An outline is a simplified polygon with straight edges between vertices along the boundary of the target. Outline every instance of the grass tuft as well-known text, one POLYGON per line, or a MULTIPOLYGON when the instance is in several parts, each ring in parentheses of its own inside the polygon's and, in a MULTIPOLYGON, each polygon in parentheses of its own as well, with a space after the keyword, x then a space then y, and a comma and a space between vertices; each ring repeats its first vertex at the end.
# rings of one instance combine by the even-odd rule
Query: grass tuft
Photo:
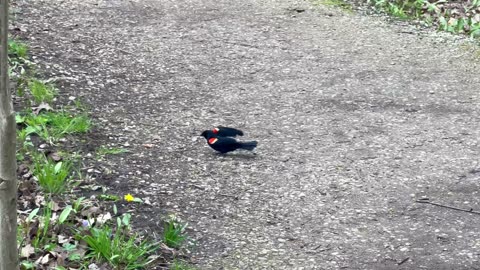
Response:
POLYGON ((61 112, 53 113, 55 112, 50 112, 46 114, 48 120, 48 124, 51 125, 52 135, 56 137, 60 137, 66 134, 71 134, 86 133, 90 130, 91 126, 91 122, 86 114, 81 114, 73 116, 65 112, 61 112))
POLYGON ((87 114, 83 113, 78 115, 72 115, 64 111, 58 112, 49 112, 36 115, 30 112, 24 116, 17 116, 17 123, 24 124, 28 127, 25 128, 29 131, 29 134, 34 133, 38 135, 47 142, 53 142, 69 134, 87 133, 91 128, 92 124, 87 114))
POLYGON ((123 148, 114 147, 100 146, 96 151, 97 158, 101 158, 107 155, 115 155, 124 153, 128 152, 128 150, 123 148))
POLYGON ((187 263, 187 262, 179 260, 174 260, 170 267, 170 270, 196 270, 196 268, 195 268, 187 263))
POLYGON ((42 154, 38 154, 32 158, 34 162, 32 171, 34 176, 38 179, 39 184, 46 193, 54 194, 58 194, 62 193, 66 190, 69 179, 68 177, 70 173, 71 162, 67 161, 57 162, 47 158, 42 154))
POLYGON ((123 218, 121 221, 119 217, 117 220, 117 227, 115 231, 107 225, 105 225, 99 228, 90 228, 90 234, 80 237, 88 244, 89 252, 86 257, 98 261, 105 261, 107 262, 116 269, 124 269, 128 270, 141 269, 150 264, 155 259, 148 257, 158 249, 158 245, 147 240, 139 241, 137 234, 128 235, 128 222, 129 218, 123 218))
POLYGON ((26 58, 28 54, 28 47, 24 44, 18 41, 11 39, 9 39, 8 42, 8 56, 12 58, 26 58))
POLYGON ((340 8, 343 10, 350 12, 353 10, 352 5, 342 0, 312 0, 313 4, 318 5, 322 4, 324 5, 336 7, 340 8))
POLYGON ((178 222, 176 218, 170 218, 169 220, 165 222, 165 226, 164 230, 163 239, 164 243, 169 247, 174 248, 179 248, 183 243, 186 239, 184 232, 188 224, 182 224, 178 222))
POLYGON ((28 82, 28 88, 35 102, 38 104, 43 103, 41 102, 51 103, 55 97, 57 93, 55 89, 52 85, 43 83, 39 80, 35 79, 33 79, 28 82))

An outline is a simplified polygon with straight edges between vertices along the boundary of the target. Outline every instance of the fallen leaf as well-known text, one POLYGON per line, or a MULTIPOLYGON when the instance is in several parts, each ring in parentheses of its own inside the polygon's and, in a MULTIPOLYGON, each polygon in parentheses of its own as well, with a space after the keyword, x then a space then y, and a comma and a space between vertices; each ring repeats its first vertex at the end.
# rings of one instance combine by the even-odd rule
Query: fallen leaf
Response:
POLYGON ((93 264, 88 265, 88 269, 91 270, 100 270, 100 269, 96 264, 92 263, 93 264))
POLYGON ((29 171, 29 168, 27 164, 23 163, 21 164, 17 167, 17 171, 20 175, 21 174, 25 173, 29 171))
POLYGON ((27 246, 21 248, 21 258, 29 258, 33 253, 34 255, 35 251, 34 247, 33 247, 30 244, 26 245, 27 246))
POLYGON ((32 107, 32 112, 36 115, 37 115, 43 110, 49 111, 53 109, 52 108, 48 103, 43 102, 37 107, 32 107))
POLYGON ((48 264, 49 260, 49 256, 51 255, 47 254, 45 255, 44 256, 39 258, 35 263, 37 264, 41 264, 45 265, 48 264))
POLYGON ((104 224, 104 223, 112 218, 111 214, 108 211, 106 214, 102 214, 98 216, 96 220, 99 225, 104 224))
POLYGON ((54 153, 50 153, 48 156, 48 157, 57 162, 62 160, 62 157, 56 152, 52 152, 54 153))
POLYGON ((144 203, 147 205, 152 205, 152 204, 149 197, 145 198, 144 199, 144 203))
POLYGON ((57 242, 60 244, 66 243, 70 241, 70 237, 67 237, 62 235, 58 235, 57 238, 58 238, 57 242))
POLYGON ((50 201, 47 205, 52 211, 57 211, 61 209, 58 203, 54 201, 50 201))
POLYGON ((63 265, 65 265, 65 261, 68 256, 66 252, 62 252, 62 253, 57 254, 56 259, 57 257, 56 261, 57 265, 65 266, 63 265))
POLYGON ((92 216, 90 215, 95 214, 99 212, 100 209, 101 208, 93 206, 95 207, 91 207, 86 209, 82 211, 81 210, 81 215, 84 216, 92 216))
POLYGON ((35 198, 35 202, 36 206, 40 206, 44 204, 45 202, 45 196, 41 195, 36 195, 35 198))

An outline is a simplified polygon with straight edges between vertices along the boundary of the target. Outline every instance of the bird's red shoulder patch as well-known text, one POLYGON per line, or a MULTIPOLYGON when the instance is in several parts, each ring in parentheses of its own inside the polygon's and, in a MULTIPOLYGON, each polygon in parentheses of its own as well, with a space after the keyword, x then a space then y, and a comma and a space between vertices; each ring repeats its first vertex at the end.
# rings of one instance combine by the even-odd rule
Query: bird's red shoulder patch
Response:
POLYGON ((208 141, 209 144, 213 144, 219 140, 216 138, 210 138, 208 141))
POLYGON ((214 134, 218 134, 219 130, 218 128, 214 128, 213 131, 214 134))

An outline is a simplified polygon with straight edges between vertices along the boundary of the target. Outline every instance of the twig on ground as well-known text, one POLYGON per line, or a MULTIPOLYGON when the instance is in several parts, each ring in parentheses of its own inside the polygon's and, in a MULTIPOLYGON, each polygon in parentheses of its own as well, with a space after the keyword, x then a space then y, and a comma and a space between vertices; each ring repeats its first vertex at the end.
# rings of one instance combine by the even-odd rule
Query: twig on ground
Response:
POLYGON ((417 200, 414 202, 420 203, 429 204, 441 207, 464 212, 471 213, 475 214, 480 215, 480 212, 476 211, 475 212, 472 208, 468 209, 464 209, 451 206, 441 204, 432 202, 429 201, 429 198, 423 198, 418 200, 417 200))
POLYGON ((401 265, 406 262, 411 258, 407 257, 398 263, 397 264, 397 265, 401 265))

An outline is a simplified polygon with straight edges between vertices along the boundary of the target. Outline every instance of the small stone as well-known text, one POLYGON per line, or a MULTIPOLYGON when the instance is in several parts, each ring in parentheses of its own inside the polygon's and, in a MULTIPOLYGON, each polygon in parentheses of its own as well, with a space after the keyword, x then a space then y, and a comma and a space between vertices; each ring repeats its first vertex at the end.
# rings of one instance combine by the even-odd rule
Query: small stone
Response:
POLYGON ((270 250, 265 249, 261 250, 259 254, 262 255, 266 255, 270 252, 268 251, 270 250))

